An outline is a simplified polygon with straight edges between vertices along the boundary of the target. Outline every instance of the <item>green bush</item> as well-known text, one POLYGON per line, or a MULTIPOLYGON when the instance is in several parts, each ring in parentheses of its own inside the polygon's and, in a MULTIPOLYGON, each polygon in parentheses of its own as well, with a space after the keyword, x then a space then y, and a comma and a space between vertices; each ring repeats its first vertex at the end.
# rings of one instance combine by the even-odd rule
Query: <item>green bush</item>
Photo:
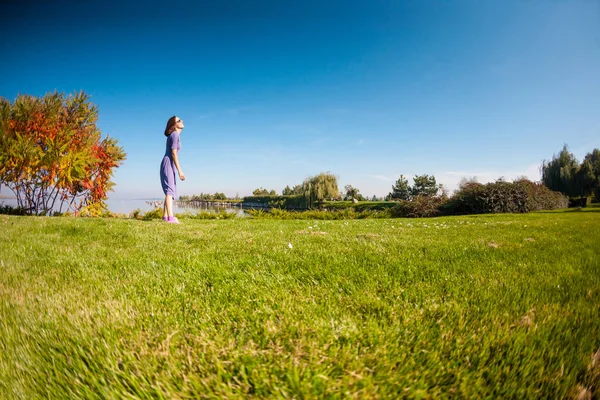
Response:
POLYGON ((143 214, 142 218, 143 220, 162 219, 164 212, 163 208, 158 207, 154 209, 143 214))
POLYGON ((243 198, 243 204, 247 206, 258 205, 264 207, 273 208, 296 209, 303 209, 307 208, 307 202, 305 197, 300 195, 282 196, 277 196, 266 195, 262 196, 247 196, 243 198))
POLYGON ((379 202, 363 201, 358 203, 354 203, 351 201, 328 201, 320 203, 320 208, 331 210, 338 210, 350 208, 358 212, 373 211, 383 211, 388 210, 393 207, 397 205, 397 202, 389 201, 383 202, 379 202))
POLYGON ((501 181, 485 184, 484 199, 484 209, 486 213, 525 213, 529 211, 528 206, 528 193, 524 186, 516 183, 501 181))
POLYGON ((568 198, 560 192, 554 191, 551 190, 542 183, 537 183, 524 179, 516 182, 515 183, 523 187, 526 191, 528 195, 527 205, 528 211, 551 210, 556 209, 567 208, 568 204, 568 198))
POLYGON ((202 220, 217 219, 232 219, 236 217, 236 214, 222 210, 218 212, 212 212, 204 211, 194 214, 188 212, 179 214, 175 214, 178 219, 198 219, 202 220))
POLYGON ((0 206, 0 214, 13 215, 26 215, 28 214, 26 209, 22 207, 14 207, 10 205, 6 205, 2 204, 0 206))
POLYGON ((283 219, 287 220, 291 219, 322 220, 362 219, 369 218, 390 218, 389 212, 385 211, 369 211, 357 212, 352 208, 331 211, 327 210, 315 210, 293 211, 274 208, 268 211, 259 209, 255 210, 245 210, 248 214, 255 218, 268 219, 283 219))
POLYGON ((130 218, 136 219, 140 219, 141 217, 142 211, 138 208, 134 210, 130 213, 130 218))

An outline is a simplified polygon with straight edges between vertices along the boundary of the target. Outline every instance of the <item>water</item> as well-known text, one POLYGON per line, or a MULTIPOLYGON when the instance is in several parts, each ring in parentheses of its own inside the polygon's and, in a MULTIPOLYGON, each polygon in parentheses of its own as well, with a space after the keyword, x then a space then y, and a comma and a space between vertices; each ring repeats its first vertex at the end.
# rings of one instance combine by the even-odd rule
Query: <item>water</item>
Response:
MULTIPOLYGON (((138 209, 143 213, 150 211, 157 207, 163 208, 163 199, 108 199, 106 203, 110 211, 121 214, 128 214, 138 209)), ((174 214, 188 212, 194 214, 201 212, 216 212, 223 211, 235 213, 239 216, 244 216, 244 212, 241 206, 224 206, 217 203, 195 203, 197 204, 173 202, 173 210, 174 214)), ((16 198, 0 198, 0 205, 7 205, 15 207, 17 206, 16 198)))
MULTIPOLYGON (((109 199, 106 202, 110 211, 117 213, 125 213, 127 214, 137 209, 141 210, 144 213, 152 210, 157 207, 163 208, 163 199, 131 199, 115 200, 109 199)), ((216 212, 223 211, 235 213, 239 216, 243 216, 244 212, 241 206, 228 206, 218 205, 218 203, 184 203, 174 202, 173 207, 174 214, 188 212, 194 214, 201 212, 216 212)))

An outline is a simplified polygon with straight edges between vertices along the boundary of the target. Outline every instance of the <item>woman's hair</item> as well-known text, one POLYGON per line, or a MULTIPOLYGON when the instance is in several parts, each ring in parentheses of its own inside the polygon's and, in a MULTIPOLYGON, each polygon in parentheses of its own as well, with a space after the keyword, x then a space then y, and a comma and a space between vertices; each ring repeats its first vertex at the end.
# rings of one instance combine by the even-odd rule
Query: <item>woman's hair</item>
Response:
POLYGON ((176 122, 177 118, 175 115, 168 120, 164 133, 165 136, 169 136, 172 132, 176 130, 176 122))

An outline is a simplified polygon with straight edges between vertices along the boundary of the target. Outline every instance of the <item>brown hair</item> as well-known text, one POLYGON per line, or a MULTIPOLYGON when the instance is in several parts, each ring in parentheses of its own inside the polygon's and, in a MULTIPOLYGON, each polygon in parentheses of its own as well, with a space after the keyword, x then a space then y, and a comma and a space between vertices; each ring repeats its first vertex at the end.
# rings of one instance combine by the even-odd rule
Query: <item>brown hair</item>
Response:
POLYGON ((168 120, 164 133, 165 136, 169 136, 172 132, 176 130, 176 122, 177 118, 175 115, 168 120))

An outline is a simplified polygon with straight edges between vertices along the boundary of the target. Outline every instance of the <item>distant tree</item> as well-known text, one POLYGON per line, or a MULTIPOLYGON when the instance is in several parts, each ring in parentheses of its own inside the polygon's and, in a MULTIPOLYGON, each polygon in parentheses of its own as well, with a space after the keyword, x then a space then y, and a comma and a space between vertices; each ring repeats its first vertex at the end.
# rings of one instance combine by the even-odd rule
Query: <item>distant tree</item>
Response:
POLYGON ((287 196, 289 196, 293 194, 293 192, 289 185, 286 185, 282 192, 282 195, 287 196))
POLYGON ((345 189, 344 201, 345 200, 351 200, 355 199, 359 201, 364 201, 364 197, 359 193, 361 191, 357 188, 355 188, 351 185, 346 185, 344 189, 345 189))
POLYGON ((371 201, 375 202, 379 200, 378 199, 376 195, 373 195, 371 199, 371 201))
POLYGON ((303 186, 301 185, 295 185, 292 189, 292 194, 295 195, 302 195, 303 193, 303 186))
POLYGON ((583 162, 589 162, 591 166, 592 171, 595 178, 594 189, 593 187, 594 195, 596 201, 600 201, 600 150, 595 148, 592 152, 587 154, 583 162))
POLYGON ((269 191, 268 190, 261 187, 259 188, 254 190, 253 193, 254 196, 267 196, 269 195, 269 191))
POLYGON ((458 186, 459 186, 459 189, 464 187, 468 185, 474 184, 478 184, 479 183, 477 177, 475 176, 473 176, 468 178, 466 177, 461 178, 461 179, 458 186))
POLYGON ((423 196, 432 197, 437 195, 439 190, 435 177, 426 174, 422 175, 416 175, 413 179, 414 184, 411 189, 411 197, 423 196))
POLYGON ((223 193, 217 192, 213 195, 213 199, 216 200, 227 200, 227 196, 223 193))
POLYGON ((387 197, 388 200, 410 200, 411 196, 411 189, 406 178, 401 174, 400 177, 392 187, 392 192, 389 193, 387 197))
POLYGON ((548 161, 544 160, 541 167, 542 182, 551 190, 560 192, 570 197, 575 197, 579 195, 580 191, 578 187, 576 177, 579 167, 578 162, 573 154, 568 151, 568 146, 565 144, 559 154, 553 156, 552 160, 548 161))
POLYGON ((331 200, 339 198, 339 190, 336 176, 328 172, 325 172, 315 176, 307 178, 303 183, 302 187, 303 191, 303 195, 307 198, 308 203, 308 207, 312 207, 315 202, 319 202, 327 199, 331 200))
POLYGON ((580 166, 575 174, 575 185, 579 191, 578 195, 583 206, 586 202, 586 197, 592 195, 596 186, 596 176, 595 176, 592 164, 590 160, 584 160, 580 166))
POLYGON ((178 199, 179 201, 184 202, 190 201, 190 196, 185 195, 183 196, 179 196, 178 199))
POLYGON ((65 207, 76 211, 85 208, 93 215, 99 215, 106 207, 107 194, 114 185, 111 178, 114 171, 126 158, 124 150, 117 145, 117 140, 107 136, 103 137, 97 125, 98 108, 89 101, 89 95, 81 92, 66 96, 56 91, 39 98, 20 94, 12 104, 6 99, 0 96, 0 185, 5 185, 15 194, 18 206, 33 214, 47 214, 58 208, 59 213, 65 207))
POLYGON ((274 196, 278 195, 277 194, 275 190, 271 190, 270 192, 269 190, 269 195, 274 196))
POLYGON ((447 198, 449 197, 449 193, 447 188, 442 184, 439 184, 438 187, 439 191, 438 192, 442 198, 447 198))

